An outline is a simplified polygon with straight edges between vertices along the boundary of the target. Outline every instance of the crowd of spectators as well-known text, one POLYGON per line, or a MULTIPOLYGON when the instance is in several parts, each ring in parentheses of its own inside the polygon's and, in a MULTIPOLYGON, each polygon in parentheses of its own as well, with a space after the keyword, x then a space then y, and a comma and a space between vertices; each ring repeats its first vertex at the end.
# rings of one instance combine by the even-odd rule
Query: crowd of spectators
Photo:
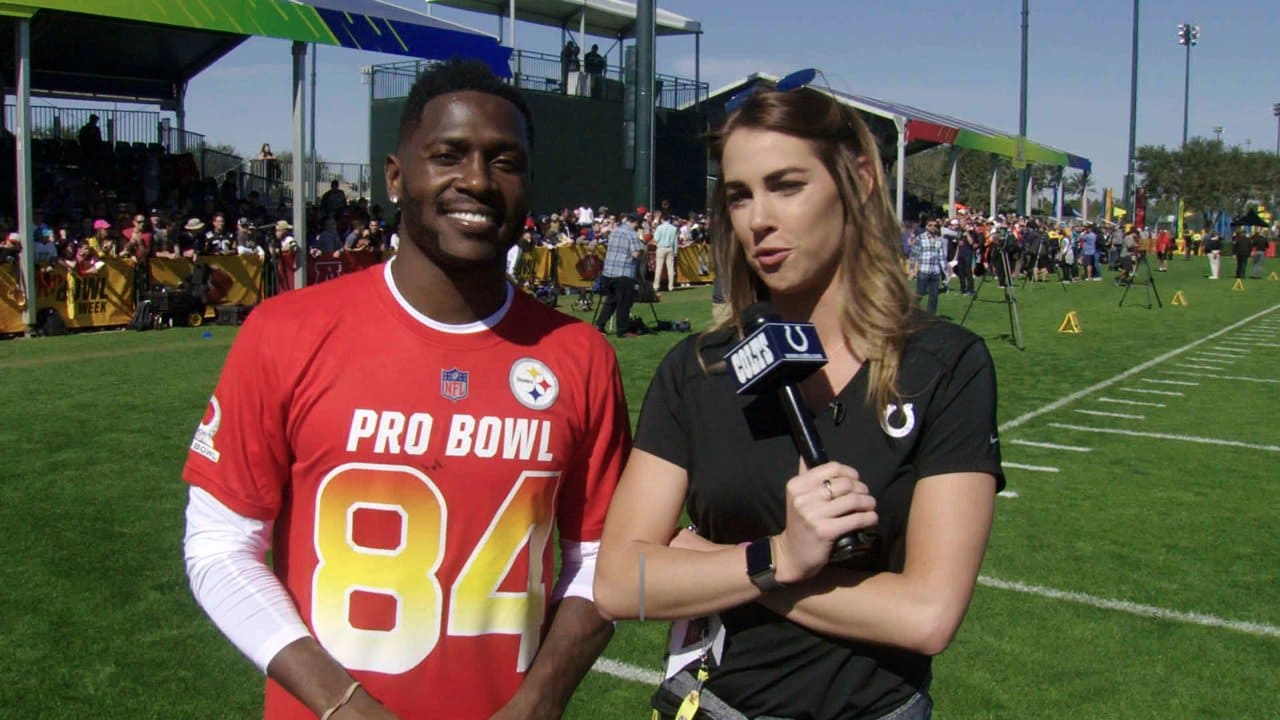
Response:
MULTIPOLYGON (((1110 222, 1058 222, 1048 219, 1003 214, 988 218, 963 214, 953 218, 922 218, 905 229, 902 249, 908 260, 908 272, 917 282, 918 293, 929 300, 929 310, 935 310, 937 294, 951 290, 952 279, 957 281, 959 293, 969 296, 975 292, 975 278, 993 277, 1001 289, 1016 279, 1042 282, 1053 280, 1063 283, 1104 280, 1104 267, 1118 286, 1131 282, 1140 262, 1155 260, 1154 272, 1165 272, 1179 245, 1168 229, 1141 228, 1110 222)), ((1209 278, 1218 279, 1218 256, 1227 249, 1233 252, 1237 258, 1236 277, 1243 278, 1246 261, 1252 265, 1251 277, 1261 278, 1262 261, 1269 241, 1262 232, 1249 233, 1237 231, 1229 244, 1220 234, 1187 231, 1183 239, 1184 260, 1202 252, 1209 259, 1209 278)))
MULTIPOLYGON (((575 245, 587 247, 607 246, 610 236, 621 222, 622 214, 611 210, 606 206, 584 204, 575 208, 564 208, 548 214, 531 215, 526 218, 524 231, 517 246, 513 248, 508 258, 508 271, 514 277, 527 280, 525 268, 519 265, 519 258, 528 251, 538 247, 557 249, 575 245)), ((645 268, 645 278, 653 278, 653 287, 657 289, 656 261, 658 245, 655 235, 664 223, 674 228, 677 249, 708 242, 706 216, 700 213, 676 214, 667 201, 662 201, 658 208, 651 209, 640 207, 636 209, 637 224, 636 231, 651 249, 645 268)), ((668 285, 674 289, 674 278, 668 285)))

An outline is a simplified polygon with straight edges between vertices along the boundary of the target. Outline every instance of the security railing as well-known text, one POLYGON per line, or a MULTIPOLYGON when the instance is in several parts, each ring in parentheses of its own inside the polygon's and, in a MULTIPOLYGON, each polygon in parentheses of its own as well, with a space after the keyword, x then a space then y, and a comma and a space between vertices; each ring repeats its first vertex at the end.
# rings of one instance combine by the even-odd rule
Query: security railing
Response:
MULTIPOLYGON (((589 95, 616 100, 622 99, 617 93, 591 93, 584 90, 587 80, 584 73, 570 74, 558 55, 528 50, 516 50, 510 60, 512 82, 522 89, 543 92, 589 95)), ((407 97, 413 83, 420 74, 434 65, 435 61, 418 60, 375 65, 370 68, 374 100, 407 97)), ((684 109, 706 98, 709 91, 708 83, 658 73, 655 77, 655 105, 664 109, 684 109)), ((602 77, 617 83, 624 82, 624 67, 617 65, 607 65, 602 77)))
MULTIPOLYGON (((161 115, 158 111, 122 110, 110 108, 76 108, 36 105, 31 108, 32 138, 76 140, 81 129, 89 123, 90 115, 97 115, 101 138, 106 142, 151 143, 160 142, 161 124, 161 115)), ((12 131, 17 127, 16 106, 8 103, 4 108, 5 128, 12 131)))

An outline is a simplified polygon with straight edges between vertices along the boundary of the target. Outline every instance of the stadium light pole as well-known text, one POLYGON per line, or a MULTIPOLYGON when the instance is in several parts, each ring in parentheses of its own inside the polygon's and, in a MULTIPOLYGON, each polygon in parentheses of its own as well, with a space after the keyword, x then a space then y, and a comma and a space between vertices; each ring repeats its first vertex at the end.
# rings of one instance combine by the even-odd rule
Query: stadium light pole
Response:
MULTIPOLYGON (((1200 31, 1199 26, 1188 23, 1178 25, 1178 39, 1180 44, 1186 47, 1184 78, 1184 117, 1181 148, 1184 152, 1188 139, 1189 117, 1189 80, 1191 48, 1197 43, 1200 31)), ((1175 219, 1175 226, 1178 237, 1183 235, 1183 204, 1179 194, 1175 207, 1177 215, 1175 219)))
POLYGON ((1215 134, 1215 142, 1221 142, 1221 135, 1224 130, 1224 126, 1214 126, 1212 130, 1215 134))
POLYGON ((1280 156, 1280 103, 1273 104, 1273 114, 1277 119, 1277 141, 1276 152, 1277 156, 1280 156))
POLYGON ((1186 47, 1184 81, 1184 118, 1182 138, 1182 146, 1184 150, 1188 138, 1189 116, 1189 75, 1191 52, 1191 48, 1197 44, 1200 31, 1199 26, 1188 23, 1178 25, 1178 40, 1180 44, 1186 47))
POLYGON ((1130 218, 1136 217, 1136 210, 1133 195, 1135 175, 1137 87, 1138 83, 1139 31, 1140 0, 1133 0, 1130 103, 1129 112, 1129 130, 1127 164, 1127 170, 1124 180, 1124 197, 1122 203, 1129 213, 1130 218))
POLYGON ((1018 185, 1016 197, 1017 214, 1029 215, 1031 199, 1027 192, 1030 169, 1025 164, 1024 151, 1027 133, 1028 63, 1029 19, 1029 0, 1022 0, 1021 23, 1021 64, 1020 89, 1019 134, 1017 152, 1017 159, 1021 165, 1018 174, 1018 185))

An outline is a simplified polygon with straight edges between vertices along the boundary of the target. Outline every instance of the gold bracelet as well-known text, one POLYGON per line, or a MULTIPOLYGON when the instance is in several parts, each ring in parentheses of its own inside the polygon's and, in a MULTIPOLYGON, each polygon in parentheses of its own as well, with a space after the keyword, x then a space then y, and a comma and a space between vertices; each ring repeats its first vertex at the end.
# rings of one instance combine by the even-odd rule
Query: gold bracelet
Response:
POLYGON ((350 701, 356 692, 361 686, 360 682, 354 680, 340 700, 334 705, 328 709, 320 716, 320 720, 330 720, 333 715, 350 701))

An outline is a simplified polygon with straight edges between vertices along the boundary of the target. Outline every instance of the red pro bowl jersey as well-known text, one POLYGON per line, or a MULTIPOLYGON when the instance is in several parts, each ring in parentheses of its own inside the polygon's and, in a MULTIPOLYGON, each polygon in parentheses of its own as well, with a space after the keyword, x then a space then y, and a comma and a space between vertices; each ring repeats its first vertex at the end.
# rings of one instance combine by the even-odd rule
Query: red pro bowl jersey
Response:
MULTIPOLYGON (((183 476, 244 516, 275 521, 274 566, 318 642, 400 718, 487 718, 507 701, 519 686, 545 632, 553 569, 553 526, 564 540, 597 541, 630 441, 629 421, 614 351, 591 326, 544 307, 521 292, 488 324, 446 329, 417 314, 395 290, 387 264, 269 300, 252 313, 235 341, 191 448, 183 476)), ((268 680, 265 715, 269 718, 314 718, 293 696, 268 680)))

